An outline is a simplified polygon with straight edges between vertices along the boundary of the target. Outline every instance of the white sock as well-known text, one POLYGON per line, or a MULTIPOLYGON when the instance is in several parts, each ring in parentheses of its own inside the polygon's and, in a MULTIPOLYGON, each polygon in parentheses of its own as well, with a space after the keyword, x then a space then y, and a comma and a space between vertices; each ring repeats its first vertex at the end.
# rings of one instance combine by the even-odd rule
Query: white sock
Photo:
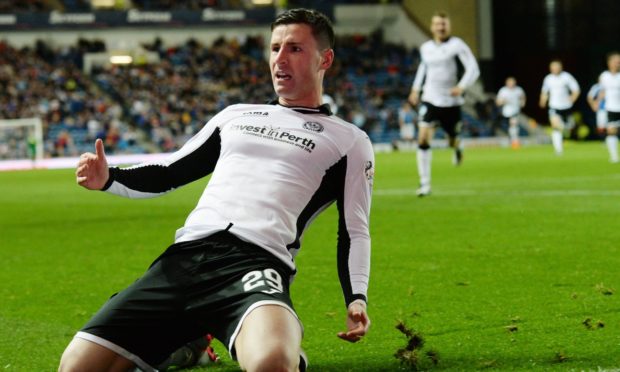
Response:
POLYGON ((519 128, 516 126, 510 126, 508 132, 509 132, 509 136, 511 141, 518 141, 519 128))
POLYGON ((563 150, 563 145, 562 140, 563 142, 563 136, 561 131, 553 129, 551 136, 552 142, 554 149, 557 154, 562 154, 563 150))
POLYGON ((606 138, 606 142, 610 157, 611 162, 618 162, 618 137, 615 135, 607 135, 606 138))
POLYGON ((430 186, 431 182, 431 169, 432 151, 430 148, 426 149, 422 149, 418 148, 417 153, 417 160, 418 172, 420 179, 420 186, 430 186))

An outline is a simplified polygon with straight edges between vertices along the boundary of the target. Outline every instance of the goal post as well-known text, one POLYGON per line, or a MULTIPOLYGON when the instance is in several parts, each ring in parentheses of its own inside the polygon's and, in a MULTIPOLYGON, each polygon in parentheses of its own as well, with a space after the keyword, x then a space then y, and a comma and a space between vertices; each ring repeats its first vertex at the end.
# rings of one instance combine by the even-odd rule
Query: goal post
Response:
POLYGON ((39 160, 43 159, 44 154, 43 124, 41 118, 36 117, 32 118, 8 119, 0 119, 0 159, 26 159, 39 160))

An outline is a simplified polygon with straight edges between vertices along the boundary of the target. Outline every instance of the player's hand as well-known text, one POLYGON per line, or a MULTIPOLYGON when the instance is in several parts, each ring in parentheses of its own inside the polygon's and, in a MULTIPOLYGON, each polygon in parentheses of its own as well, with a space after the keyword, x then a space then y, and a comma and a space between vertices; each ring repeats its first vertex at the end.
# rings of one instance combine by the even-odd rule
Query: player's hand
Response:
POLYGON ((339 332, 337 337, 350 342, 358 342, 368 331, 370 324, 371 323, 366 311, 366 304, 360 301, 354 301, 349 305, 348 309, 347 322, 346 320, 348 331, 346 332, 339 332))
POLYGON ((412 90, 408 98, 409 102, 414 106, 416 106, 419 102, 419 92, 412 90))
POLYGON ((463 94, 464 89, 458 86, 455 86, 450 89, 450 95, 455 97, 460 96, 463 94))
POLYGON ((97 139, 95 143, 95 154, 89 152, 81 155, 76 170, 76 180, 79 185, 91 190, 101 190, 109 179, 109 171, 104 149, 103 141, 101 139, 97 139))

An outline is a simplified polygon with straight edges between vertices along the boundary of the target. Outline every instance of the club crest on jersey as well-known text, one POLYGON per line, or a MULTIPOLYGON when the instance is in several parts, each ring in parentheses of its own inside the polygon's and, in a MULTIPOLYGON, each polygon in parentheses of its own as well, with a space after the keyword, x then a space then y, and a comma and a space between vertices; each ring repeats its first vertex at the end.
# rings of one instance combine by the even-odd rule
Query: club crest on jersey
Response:
POLYGON ((374 173, 375 173, 372 161, 367 161, 365 164, 364 169, 365 175, 368 181, 372 181, 374 178, 374 173))
POLYGON ((319 133, 323 131, 324 129, 323 125, 317 122, 308 121, 303 124, 303 128, 308 130, 311 131, 319 133))

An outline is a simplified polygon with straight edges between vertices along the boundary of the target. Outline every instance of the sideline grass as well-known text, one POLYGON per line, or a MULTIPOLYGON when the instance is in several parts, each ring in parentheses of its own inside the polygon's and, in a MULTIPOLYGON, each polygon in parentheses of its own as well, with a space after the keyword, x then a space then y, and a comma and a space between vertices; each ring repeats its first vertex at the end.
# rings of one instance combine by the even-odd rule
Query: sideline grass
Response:
MULTIPOLYGON (((399 319, 423 335, 426 349, 437 351, 439 362, 435 367, 427 359, 421 367, 434 370, 611 370, 620 368, 620 232, 618 220, 620 209, 620 166, 607 163, 605 147, 601 143, 567 144, 564 157, 555 157, 550 147, 529 147, 516 151, 494 148, 468 149, 463 167, 453 168, 448 150, 434 151, 432 197, 416 199, 415 155, 411 153, 378 154, 372 215, 373 253, 370 298, 371 333, 360 344, 347 344, 336 338, 336 332, 344 328, 344 310, 335 267, 335 211, 331 208, 311 226, 298 257, 299 275, 292 287, 295 306, 305 325, 304 347, 310 359, 311 371, 388 371, 402 369, 392 354, 406 345, 406 338, 394 328, 399 319)), ((126 286, 142 273, 152 260, 166 247, 196 201, 207 180, 201 180, 164 197, 147 200, 129 200, 80 189, 74 183, 72 170, 0 173, 0 355, 0 371, 55 371, 62 351, 74 333, 111 293, 126 286)), ((227 357, 217 371, 238 370, 227 357)), ((221 355, 226 353, 221 345, 215 346, 221 355)))

